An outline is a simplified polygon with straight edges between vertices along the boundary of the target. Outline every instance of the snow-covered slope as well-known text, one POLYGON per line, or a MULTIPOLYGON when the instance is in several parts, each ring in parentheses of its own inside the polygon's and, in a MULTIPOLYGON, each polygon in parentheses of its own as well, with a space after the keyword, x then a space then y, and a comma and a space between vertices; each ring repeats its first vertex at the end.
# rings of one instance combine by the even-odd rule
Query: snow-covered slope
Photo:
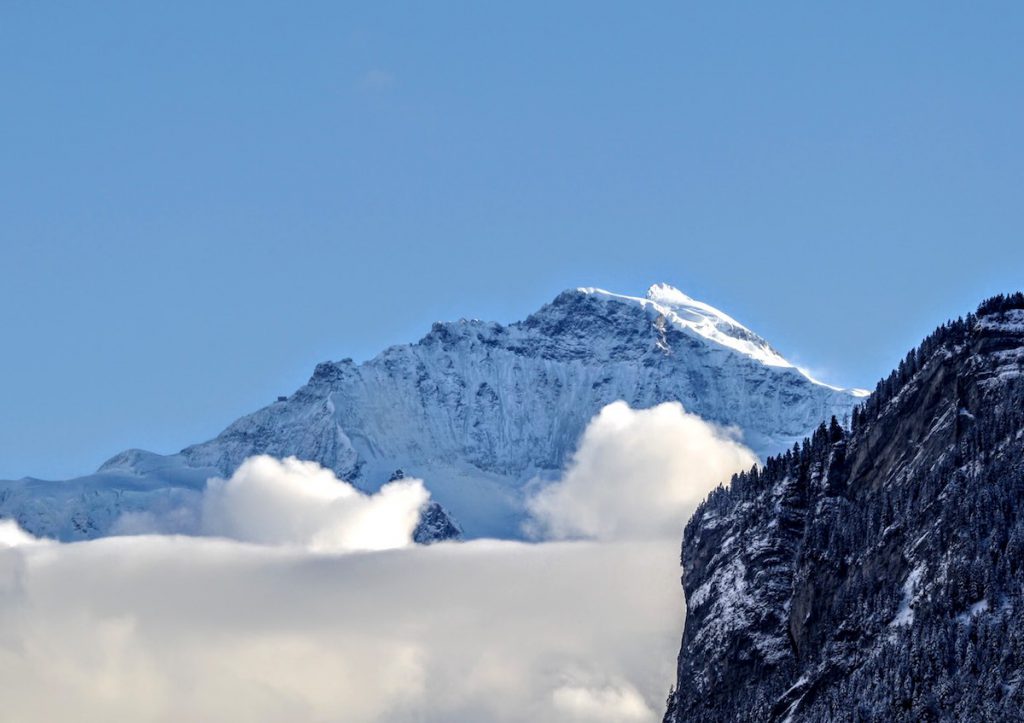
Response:
POLYGON ((842 390, 816 382, 784 359, 767 342, 729 316, 666 285, 656 285, 642 298, 619 295, 588 287, 567 291, 523 321, 508 325, 472 320, 436 324, 418 343, 393 347, 361 365, 348 360, 318 364, 309 382, 291 396, 237 420, 215 438, 166 457, 133 449, 113 457, 94 475, 58 485, 21 481, 0 486, 0 514, 15 515, 30 531, 67 536, 102 534, 121 509, 171 502, 179 487, 195 490, 209 474, 229 475, 246 457, 259 453, 316 460, 361 487, 375 490, 397 469, 426 480, 428 487, 471 535, 518 536, 523 494, 533 480, 551 478, 566 462, 587 422, 604 405, 621 398, 639 408, 674 399, 711 422, 739 427, 747 444, 762 456, 783 450, 833 414, 844 420, 863 392, 842 390))

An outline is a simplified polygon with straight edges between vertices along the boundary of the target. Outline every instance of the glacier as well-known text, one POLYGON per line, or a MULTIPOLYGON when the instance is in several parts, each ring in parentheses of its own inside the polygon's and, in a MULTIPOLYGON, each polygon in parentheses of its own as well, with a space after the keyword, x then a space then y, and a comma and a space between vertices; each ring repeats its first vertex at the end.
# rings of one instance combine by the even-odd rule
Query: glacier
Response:
POLYGON ((194 504, 210 477, 230 475, 247 457, 258 454, 314 460, 366 491, 374 491, 399 471, 424 479, 438 506, 430 510, 432 529, 463 530, 467 537, 521 538, 527 495, 557 476, 571 456, 588 421, 605 405, 621 399, 638 409, 673 400, 708 421, 733 429, 762 458, 787 449, 833 415, 844 423, 866 392, 824 385, 786 360, 765 340, 728 315, 665 284, 657 284, 640 298, 593 288, 569 289, 522 321, 506 325, 476 320, 436 323, 419 342, 395 346, 360 364, 349 359, 318 364, 308 382, 289 396, 235 421, 216 437, 167 456, 133 448, 113 456, 94 473, 66 481, 26 479, 0 482, 0 517, 11 517, 32 534, 66 540, 87 539, 122 531, 118 524, 125 513, 153 512, 165 518, 194 504))

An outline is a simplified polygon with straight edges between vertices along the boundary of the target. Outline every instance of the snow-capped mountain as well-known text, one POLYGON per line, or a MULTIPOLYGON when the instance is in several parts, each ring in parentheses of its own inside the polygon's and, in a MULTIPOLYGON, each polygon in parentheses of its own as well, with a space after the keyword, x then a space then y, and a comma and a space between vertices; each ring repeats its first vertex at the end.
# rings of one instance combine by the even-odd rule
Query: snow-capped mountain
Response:
POLYGON ((676 689, 670 698, 665 721, 807 721, 1018 721, 1024 708, 1024 627, 1021 623, 1024 540, 1024 294, 989 299, 973 314, 942 326, 909 355, 852 417, 852 430, 824 425, 796 449, 768 460, 764 468, 737 476, 730 487, 717 489, 695 513, 685 530, 682 553, 687 610, 676 689))
POLYGON ((621 399, 638 408, 673 400, 709 421, 738 428, 749 446, 762 456, 785 449, 833 415, 846 420, 863 391, 838 389, 816 381, 787 361, 762 338, 726 314, 667 285, 655 285, 641 299, 587 287, 566 291, 523 321, 508 325, 472 320, 436 324, 419 342, 390 348, 361 365, 349 360, 319 363, 308 383, 288 397, 235 421, 214 439, 166 456, 132 449, 114 456, 93 475, 62 483, 23 480, 0 485, 0 514, 16 517, 30 531, 70 538, 106 534, 123 511, 173 508, 181 495, 195 494, 211 475, 229 475, 247 456, 260 453, 314 460, 366 490, 377 489, 397 468, 425 480, 435 499, 452 512, 470 536, 519 537, 525 489, 557 474, 569 458, 587 422, 606 404, 621 399))

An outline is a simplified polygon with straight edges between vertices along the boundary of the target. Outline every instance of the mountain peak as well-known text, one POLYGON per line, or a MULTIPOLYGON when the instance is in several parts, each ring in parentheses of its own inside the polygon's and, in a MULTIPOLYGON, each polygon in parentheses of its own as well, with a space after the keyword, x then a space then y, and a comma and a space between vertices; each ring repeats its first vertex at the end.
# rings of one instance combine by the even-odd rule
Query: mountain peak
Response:
POLYGON ((505 326, 471 321, 440 323, 418 342, 393 346, 359 365, 349 360, 318 364, 307 386, 231 423, 221 434, 168 457, 131 450, 108 461, 101 473, 58 486, 22 485, 11 492, 0 482, 0 513, 30 519, 30 532, 73 539, 106 534, 120 513, 150 510, 199 492, 210 475, 230 476, 247 457, 257 454, 313 460, 367 491, 375 490, 398 469, 428 480, 435 499, 463 524, 469 536, 519 536, 525 509, 521 500, 531 480, 553 478, 572 456, 589 420, 608 404, 622 399, 634 408, 648 408, 667 401, 680 402, 690 412, 712 422, 742 430, 745 443, 762 456, 783 451, 834 415, 845 420, 857 401, 850 393, 813 383, 771 349, 767 343, 727 315, 661 283, 642 296, 624 296, 597 289, 569 289, 525 319, 505 326))
POLYGON ((662 282, 650 286, 645 295, 647 299, 657 303, 661 303, 669 305, 682 304, 692 304, 695 300, 687 295, 679 289, 669 284, 662 282))
POLYGON ((659 283, 651 286, 643 298, 616 294, 594 287, 580 287, 576 292, 598 296, 615 301, 649 307, 664 317, 665 321, 683 332, 706 340, 754 359, 768 366, 791 368, 795 366, 784 358, 763 338, 724 312, 704 302, 694 299, 678 289, 666 283, 659 283))

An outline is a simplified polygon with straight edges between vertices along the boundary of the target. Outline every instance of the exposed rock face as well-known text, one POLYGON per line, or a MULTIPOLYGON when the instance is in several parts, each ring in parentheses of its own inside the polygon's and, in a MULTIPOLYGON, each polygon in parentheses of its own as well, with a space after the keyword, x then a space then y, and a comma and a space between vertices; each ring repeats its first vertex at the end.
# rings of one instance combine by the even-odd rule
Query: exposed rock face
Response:
POLYGON ((413 534, 413 540, 418 544, 431 544, 444 541, 461 540, 463 536, 462 530, 439 503, 431 501, 422 509, 420 520, 413 534))
POLYGON ((640 409, 673 400, 711 422, 740 427, 746 443, 762 456, 783 450, 834 414, 844 420, 860 397, 814 381, 781 357, 768 343, 728 315, 661 284, 651 288, 645 298, 626 297, 591 288, 566 291, 524 321, 508 325, 475 321, 436 324, 419 343, 393 347, 361 365, 348 360, 318 364, 309 382, 287 398, 237 420, 214 439, 166 456, 133 449, 115 456, 91 476, 57 485, 25 481, 1 483, 0 515, 16 517, 29 531, 71 539, 104 534, 119 512, 166 504, 172 488, 200 489, 208 476, 229 476, 249 455, 265 454, 316 461, 366 490, 376 489, 396 467, 424 480, 435 497, 472 536, 517 537, 524 514, 523 489, 531 480, 556 475, 573 452, 586 423, 605 405, 621 399, 640 409))
POLYGON ((838 721, 1019 720, 1024 706, 1024 514, 1024 295, 992 299, 966 318, 940 328, 913 352, 853 416, 853 430, 823 426, 801 445, 715 491, 691 518, 683 540, 684 587, 689 607, 679 660, 677 689, 670 697, 665 721, 838 721))
MULTIPOLYGON (((463 533, 458 523, 453 520, 444 507, 435 501, 431 500, 420 510, 420 519, 413 533, 413 541, 418 544, 433 544, 438 542, 459 540, 463 539, 463 533)), ((388 481, 392 482, 407 478, 403 470, 399 469, 392 474, 388 481)))

